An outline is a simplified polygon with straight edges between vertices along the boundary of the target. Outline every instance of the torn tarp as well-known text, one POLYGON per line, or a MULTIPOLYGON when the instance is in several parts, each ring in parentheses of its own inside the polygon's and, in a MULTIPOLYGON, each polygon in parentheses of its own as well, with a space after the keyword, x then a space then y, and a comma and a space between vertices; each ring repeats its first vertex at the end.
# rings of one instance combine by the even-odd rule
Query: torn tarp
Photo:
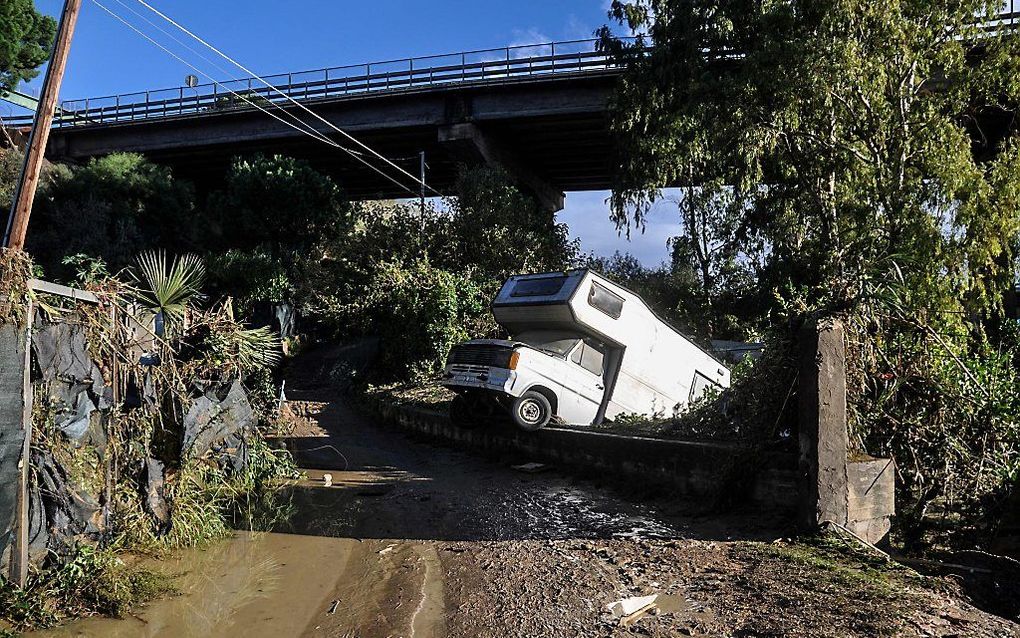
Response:
POLYGON ((213 388, 207 390, 205 394, 194 401, 184 419, 184 438, 182 448, 183 456, 192 458, 199 457, 211 448, 213 444, 248 428, 253 423, 253 411, 240 381, 234 381, 224 397, 220 398, 213 388))
POLYGON ((74 543, 74 538, 82 535, 96 537, 101 530, 100 506, 90 495, 74 486, 69 479, 66 471, 48 450, 43 450, 33 447, 31 456, 34 479, 30 498, 36 500, 30 505, 33 516, 44 516, 45 521, 30 521, 30 546, 34 553, 42 553, 42 548, 59 552, 74 543))
POLYGON ((162 529, 169 525, 171 517, 169 507, 165 498, 165 478, 164 463, 151 457, 145 460, 145 477, 146 481, 145 492, 145 509, 159 524, 162 529))
POLYGON ((88 432, 96 430, 99 423, 98 416, 93 414, 97 409, 107 410, 112 407, 112 389, 105 384, 100 368, 93 361, 88 351, 84 328, 80 325, 69 323, 49 323, 39 314, 37 320, 38 329, 34 332, 32 340, 35 362, 42 385, 51 405, 56 408, 54 424, 63 434, 80 445, 88 432))

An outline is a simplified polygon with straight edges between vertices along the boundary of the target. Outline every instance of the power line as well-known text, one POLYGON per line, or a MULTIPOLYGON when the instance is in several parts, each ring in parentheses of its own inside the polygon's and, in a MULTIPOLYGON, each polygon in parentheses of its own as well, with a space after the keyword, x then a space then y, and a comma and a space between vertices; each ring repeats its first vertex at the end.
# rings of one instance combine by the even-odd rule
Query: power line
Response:
POLYGON ((206 73, 182 58, 140 30, 97 0, 90 0, 97 6, 178 61, 200 74, 208 78, 214 83, 240 99, 286 125, 321 142, 337 147, 341 146, 317 132, 312 133, 300 128, 270 112, 251 100, 223 85, 206 73))
MULTIPOLYGON (((230 75, 228 71, 206 56, 178 38, 158 24, 126 3, 122 0, 113 0, 119 5, 133 14, 163 34, 177 44, 198 57, 224 75, 230 75)), ((275 106, 285 115, 291 118, 307 129, 318 138, 335 146, 340 146, 327 138, 314 127, 276 103, 269 101, 270 105, 275 106)), ((212 75, 203 74, 208 78, 212 75)))
MULTIPOLYGON (((416 183, 422 182, 417 177, 397 165, 348 133, 316 113, 255 73, 198 36, 171 18, 143 0, 136 1, 180 30, 264 84, 269 88, 353 142, 412 180, 416 183)), ((427 184, 421 183, 424 187, 441 196, 442 194, 427 184)))
POLYGON ((331 140, 303 121, 298 120, 310 128, 313 132, 300 128, 272 113, 246 97, 232 90, 208 74, 182 58, 123 18, 97 0, 90 0, 96 5, 129 28, 172 57, 193 70, 236 97, 289 127, 303 134, 349 154, 367 167, 405 191, 416 195, 415 191, 397 180, 369 162, 357 152, 347 148, 331 140))

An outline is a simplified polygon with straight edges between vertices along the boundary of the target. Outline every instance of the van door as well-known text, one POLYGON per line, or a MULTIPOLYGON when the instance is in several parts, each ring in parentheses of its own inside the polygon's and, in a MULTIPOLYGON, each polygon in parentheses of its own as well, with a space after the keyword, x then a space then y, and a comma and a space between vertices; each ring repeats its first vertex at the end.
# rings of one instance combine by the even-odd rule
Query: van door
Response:
POLYGON ((605 348, 593 340, 585 338, 574 349, 568 357, 571 380, 569 387, 575 397, 576 407, 571 423, 589 425, 595 420, 605 392, 605 348))

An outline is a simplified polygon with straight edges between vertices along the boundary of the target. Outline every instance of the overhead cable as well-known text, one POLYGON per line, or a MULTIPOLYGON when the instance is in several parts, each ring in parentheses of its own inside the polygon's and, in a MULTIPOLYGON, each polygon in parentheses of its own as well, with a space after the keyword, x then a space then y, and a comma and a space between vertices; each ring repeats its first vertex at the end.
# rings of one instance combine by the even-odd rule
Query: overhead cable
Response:
POLYGON ((126 26, 172 57, 201 75, 207 78, 215 85, 222 88, 227 92, 289 127, 316 140, 345 152, 381 176, 407 192, 416 194, 414 190, 367 161, 361 154, 331 140, 315 129, 310 126, 311 131, 299 127, 279 117, 243 95, 236 92, 175 53, 142 31, 118 14, 97 0, 91 0, 94 4, 126 26))
POLYGON ((216 53, 248 74, 253 78, 258 80, 287 100, 291 102, 359 146, 412 180, 438 195, 443 196, 440 192, 431 187, 418 177, 410 173, 331 122, 313 111, 309 108, 215 47, 170 17, 143 0, 136 1, 189 36, 216 53))
MULTIPOLYGON (((181 40, 132 6, 121 0, 113 0, 119 5, 139 18, 163 34, 175 43, 199 58, 225 76, 229 76, 230 72, 189 45, 181 40)), ((271 107, 276 107, 286 116, 290 117, 303 127, 307 128, 316 138, 325 138, 318 140, 329 143, 333 146, 339 147, 340 145, 333 142, 327 138, 319 131, 296 115, 290 112, 278 104, 267 99, 271 107)), ((212 77, 208 74, 202 74, 208 77, 212 77)))

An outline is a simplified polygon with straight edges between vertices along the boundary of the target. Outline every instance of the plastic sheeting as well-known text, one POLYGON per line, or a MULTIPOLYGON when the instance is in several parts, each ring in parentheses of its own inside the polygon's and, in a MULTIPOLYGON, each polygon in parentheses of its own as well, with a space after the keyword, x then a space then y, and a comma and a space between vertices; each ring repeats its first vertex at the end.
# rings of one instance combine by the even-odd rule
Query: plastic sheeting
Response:
POLYGON ((24 443, 23 417, 24 381, 23 365, 25 336, 24 331, 8 324, 0 325, 0 555, 4 554, 13 539, 13 535, 20 472, 18 466, 24 443))
POLYGON ((234 381, 225 395, 221 398, 218 392, 221 388, 209 388, 205 394, 194 401, 184 418, 184 438, 182 448, 182 456, 194 458, 204 455, 216 443, 234 434, 240 433, 251 426, 254 418, 252 408, 240 381, 234 381))
MULTIPOLYGON (((112 389, 106 386, 101 371, 89 354, 83 326, 70 323, 49 323, 39 314, 36 320, 37 329, 33 335, 32 343, 36 369, 51 403, 58 408, 53 423, 63 434, 76 443, 81 443, 89 432, 99 430, 98 415, 92 416, 97 409, 109 409, 112 405, 112 389)), ((96 438, 103 439, 98 432, 96 438)))

